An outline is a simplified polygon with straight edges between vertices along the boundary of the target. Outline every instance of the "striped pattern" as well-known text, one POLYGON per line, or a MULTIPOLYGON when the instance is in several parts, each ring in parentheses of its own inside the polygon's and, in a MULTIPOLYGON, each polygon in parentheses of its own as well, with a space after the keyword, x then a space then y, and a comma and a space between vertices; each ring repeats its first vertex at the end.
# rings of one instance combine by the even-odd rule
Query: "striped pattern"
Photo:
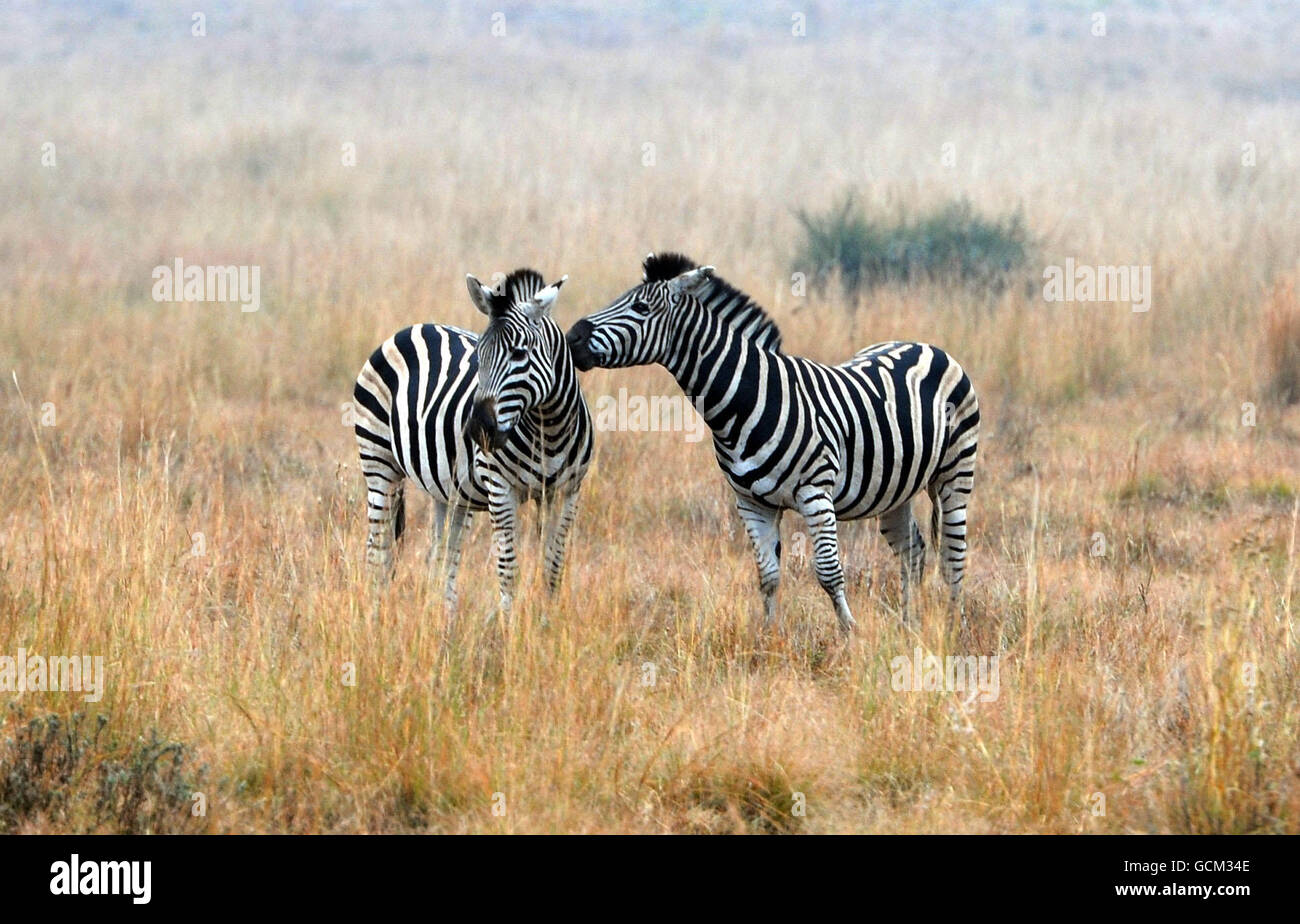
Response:
POLYGON ((444 571, 447 604, 453 607, 462 538, 474 512, 487 510, 492 520, 503 611, 510 607, 517 573, 515 545, 519 504, 535 499, 542 505, 546 527, 545 570, 552 591, 560 581, 568 535, 576 515, 578 492, 591 460, 592 424, 562 332, 548 315, 561 283, 545 287, 539 273, 519 269, 495 291, 468 277, 471 299, 490 319, 483 336, 445 325, 420 324, 400 330, 371 354, 355 384, 356 434, 367 491, 368 520, 367 561, 385 580, 391 568, 394 547, 404 528, 404 484, 409 477, 434 499, 434 528, 429 560, 444 571))
POLYGON ((780 520, 784 510, 796 510, 805 520, 814 548, 815 571, 845 630, 855 625, 845 597, 836 522, 878 516, 882 533, 900 558, 905 593, 924 568, 925 545, 910 503, 924 489, 934 503, 931 533, 940 548, 941 569, 955 599, 966 567, 966 509, 973 487, 980 414, 969 376, 942 350, 922 343, 890 342, 868 347, 843 364, 830 366, 781 353, 779 332, 760 307, 741 292, 679 254, 647 257, 643 282, 573 327, 567 336, 579 369, 662 363, 700 408, 713 433, 716 459, 733 490, 755 552, 767 621, 773 620, 780 569, 780 520))

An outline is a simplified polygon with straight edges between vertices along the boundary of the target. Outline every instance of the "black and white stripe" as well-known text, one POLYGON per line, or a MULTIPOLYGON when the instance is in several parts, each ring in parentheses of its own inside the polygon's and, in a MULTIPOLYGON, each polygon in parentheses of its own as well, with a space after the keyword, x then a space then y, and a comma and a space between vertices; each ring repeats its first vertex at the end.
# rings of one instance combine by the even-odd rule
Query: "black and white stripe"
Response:
POLYGON ((845 597, 836 521, 879 516, 881 531, 900 558, 905 592, 924 567, 925 545, 910 505, 923 488, 933 500, 932 535, 941 548, 941 568, 955 599, 960 589, 966 558, 966 509, 973 487, 980 415, 974 388, 962 368, 941 349, 921 343, 889 342, 868 347, 843 364, 831 366, 781 353, 779 330, 756 303, 705 268, 678 254, 650 255, 645 262, 643 282, 572 327, 567 337, 579 370, 661 363, 697 403, 713 433, 716 458, 733 490, 755 552, 767 621, 773 620, 780 569, 780 517, 789 508, 804 517, 814 546, 816 573, 845 630, 855 625, 845 597))
POLYGON ((473 512, 488 510, 493 526, 502 609, 509 609, 517 575, 515 543, 519 505, 531 499, 540 501, 547 520, 544 569, 552 591, 560 581, 568 535, 575 518, 578 492, 592 457, 592 424, 563 334, 548 315, 564 279, 547 287, 535 270, 516 270, 494 291, 470 275, 466 280, 473 303, 491 320, 482 336, 444 325, 420 324, 399 331, 372 354, 357 378, 354 392, 357 420, 355 431, 366 481, 369 528, 366 559, 386 579, 392 563, 393 546, 404 530, 404 479, 412 478, 434 500, 434 529, 429 561, 444 568, 447 603, 453 607, 462 539, 473 512))

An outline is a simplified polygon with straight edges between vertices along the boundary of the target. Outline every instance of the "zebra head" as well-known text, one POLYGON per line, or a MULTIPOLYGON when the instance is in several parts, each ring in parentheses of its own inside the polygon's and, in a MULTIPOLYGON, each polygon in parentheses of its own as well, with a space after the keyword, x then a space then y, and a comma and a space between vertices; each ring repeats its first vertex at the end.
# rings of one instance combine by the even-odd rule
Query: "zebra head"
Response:
POLYGON ((484 285, 472 275, 467 275, 467 285, 472 302, 491 320, 477 344, 478 380, 466 433, 469 440, 486 452, 498 450, 524 414, 538 406, 554 390, 556 377, 555 357, 541 328, 567 276, 547 286, 540 274, 530 268, 512 272, 496 289, 484 285))
POLYGON ((645 259, 643 281, 627 291, 605 308, 581 320, 571 328, 566 337, 577 368, 584 372, 594 367, 614 368, 663 362, 671 345, 676 310, 695 300, 710 283, 715 269, 711 266, 698 267, 690 259, 678 254, 652 254, 645 259))

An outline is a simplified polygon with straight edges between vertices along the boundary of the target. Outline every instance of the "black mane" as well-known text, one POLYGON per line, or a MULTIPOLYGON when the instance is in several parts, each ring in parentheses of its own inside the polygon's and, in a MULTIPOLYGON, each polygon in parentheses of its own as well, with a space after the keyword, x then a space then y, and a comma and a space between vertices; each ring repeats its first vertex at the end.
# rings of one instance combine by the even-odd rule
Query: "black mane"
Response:
POLYGON ((530 268, 519 268, 510 273, 501 284, 490 289, 489 304, 493 318, 499 316, 510 308, 528 301, 546 284, 540 273, 530 268))
MULTIPOLYGON (((702 305, 724 320, 760 349, 775 352, 780 352, 782 339, 779 329, 763 309, 746 294, 717 275, 713 275, 696 293, 702 305)), ((645 283, 669 280, 697 267, 695 261, 681 253, 648 254, 643 264, 645 283)))
POLYGON ((681 274, 697 267, 696 263, 688 257, 683 254, 672 252, 658 254, 652 253, 645 258, 643 265, 644 281, 649 282, 667 281, 681 274))

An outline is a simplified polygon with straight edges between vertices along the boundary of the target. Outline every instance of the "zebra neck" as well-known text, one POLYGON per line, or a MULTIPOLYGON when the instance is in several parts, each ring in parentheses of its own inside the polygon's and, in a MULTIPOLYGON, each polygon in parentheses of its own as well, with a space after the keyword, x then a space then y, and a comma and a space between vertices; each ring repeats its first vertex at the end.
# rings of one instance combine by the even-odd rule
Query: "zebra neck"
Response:
POLYGON ((537 427, 547 435, 572 430, 581 405, 579 388, 577 378, 563 334, 558 327, 548 320, 544 334, 544 338, 554 365, 554 387, 529 414, 537 427))
MULTIPOLYGON (((537 428, 547 434, 562 433, 573 429, 573 424, 577 415, 579 404, 573 399, 573 393, 561 383, 557 383, 557 388, 529 413, 537 428)), ((576 379, 572 385, 576 391, 576 379)))
POLYGON ((737 394, 751 393, 756 389, 760 351, 741 333, 706 309, 695 308, 675 326, 670 354, 664 364, 718 439, 729 432, 738 415, 746 413, 743 403, 735 400, 737 394), (748 385, 746 379, 754 379, 755 385, 748 385))

